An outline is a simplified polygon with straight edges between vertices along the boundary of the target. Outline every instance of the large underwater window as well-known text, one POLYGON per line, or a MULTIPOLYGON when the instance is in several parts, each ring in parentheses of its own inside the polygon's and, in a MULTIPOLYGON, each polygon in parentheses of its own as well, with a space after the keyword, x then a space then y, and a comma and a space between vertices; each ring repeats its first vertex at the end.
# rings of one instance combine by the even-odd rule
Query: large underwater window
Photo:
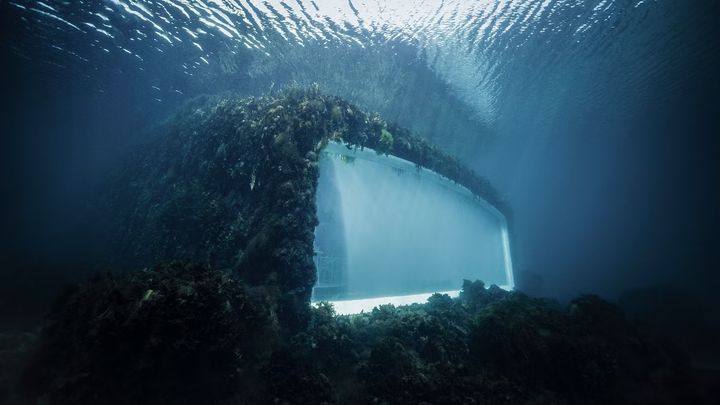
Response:
POLYGON ((313 290, 313 301, 332 301, 338 313, 351 313, 369 309, 383 303, 404 304, 423 301, 436 291, 456 295, 463 279, 478 280, 510 290, 514 287, 506 219, 499 211, 464 187, 436 173, 394 156, 380 155, 369 149, 352 149, 331 142, 321 155, 317 201, 318 225, 315 231, 315 260, 319 278, 313 290))

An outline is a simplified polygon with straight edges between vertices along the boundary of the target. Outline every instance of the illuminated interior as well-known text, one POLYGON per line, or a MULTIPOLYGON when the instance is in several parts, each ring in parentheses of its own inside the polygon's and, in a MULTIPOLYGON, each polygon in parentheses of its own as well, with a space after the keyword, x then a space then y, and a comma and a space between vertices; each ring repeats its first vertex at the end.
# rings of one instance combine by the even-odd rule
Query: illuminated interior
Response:
POLYGON ((317 194, 317 209, 319 224, 315 231, 315 261, 318 272, 318 280, 313 290, 313 301, 331 301, 339 313, 356 313, 386 303, 399 305, 425 301, 432 293, 441 292, 456 295, 464 279, 484 281, 487 286, 494 284, 506 289, 512 289, 514 285, 506 219, 499 211, 464 187, 436 173, 394 156, 380 155, 369 149, 352 149, 331 142, 320 157, 320 173, 317 194))

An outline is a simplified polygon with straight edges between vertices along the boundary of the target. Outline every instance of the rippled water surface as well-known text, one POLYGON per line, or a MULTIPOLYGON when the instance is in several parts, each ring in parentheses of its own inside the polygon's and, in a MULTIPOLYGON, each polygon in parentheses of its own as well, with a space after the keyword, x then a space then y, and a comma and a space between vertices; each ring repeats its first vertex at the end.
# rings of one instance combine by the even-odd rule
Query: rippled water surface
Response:
POLYGON ((718 1, 624 0, 333 1, 329 0, 243 1, 141 0, 67 1, 0 0, 0 18, 4 32, 0 44, 8 72, 4 92, 17 95, 6 124, 17 140, 8 170, 22 168, 35 180, 33 188, 17 178, 9 189, 13 226, 24 229, 13 243, 28 245, 40 234, 52 241, 63 225, 58 205, 73 206, 66 190, 82 189, 85 178, 101 170, 128 145, 141 139, 145 130, 193 95, 231 91, 258 95, 291 83, 318 83, 323 91, 334 93, 411 128, 455 154, 497 185, 514 206, 518 267, 541 277, 548 291, 609 290, 616 283, 676 276, 675 269, 690 262, 695 269, 709 259, 702 247, 716 233, 717 213, 707 214, 718 196, 706 194, 716 180, 709 162, 718 142, 706 143, 717 126, 708 113, 717 105, 718 1), (689 239, 676 235, 701 235, 689 239))
MULTIPOLYGON (((30 1, 19 0, 1 2, 18 35, 7 44, 16 54, 67 69, 80 70, 91 79, 103 74, 105 69, 122 66, 124 71, 158 72, 158 60, 166 61, 160 69, 166 73, 215 77, 241 72, 255 79, 300 66, 307 69, 314 66, 318 72, 287 72, 296 79, 322 81, 329 62, 322 57, 338 52, 364 49, 370 54, 376 49, 396 49, 382 56, 396 58, 401 50, 422 61, 471 107, 478 118, 493 123, 501 112, 503 92, 559 78, 543 75, 569 64, 611 76, 633 68, 623 84, 630 86, 645 86, 669 69, 684 62, 680 53, 689 45, 698 46, 689 52, 707 51, 697 44, 688 44, 682 36, 699 24, 714 7, 697 2, 691 7, 683 2, 641 0, 637 1, 497 0, 465 1, 186 1, 180 0, 30 1)), ((338 62, 348 69, 368 61, 359 59, 338 62)), ((158 87, 158 99, 167 98, 174 89, 158 87)), ((598 84, 586 98, 597 97, 604 87, 598 84)))

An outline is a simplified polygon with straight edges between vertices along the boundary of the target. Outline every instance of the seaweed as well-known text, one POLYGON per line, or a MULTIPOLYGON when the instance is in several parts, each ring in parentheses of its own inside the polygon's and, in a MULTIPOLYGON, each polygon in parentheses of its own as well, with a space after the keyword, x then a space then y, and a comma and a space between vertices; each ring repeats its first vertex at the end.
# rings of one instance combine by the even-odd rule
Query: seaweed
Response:
POLYGON ((242 381, 258 373, 254 366, 270 356, 273 344, 277 339, 277 322, 273 314, 274 310, 266 292, 245 286, 225 272, 210 270, 201 266, 172 263, 141 271, 103 276, 76 286, 65 294, 49 317, 40 337, 40 345, 23 377, 22 389, 30 396, 46 395, 53 404, 88 403, 126 404, 131 403, 180 403, 219 402, 234 395, 243 386, 242 381))
POLYGON ((457 404, 573 403, 623 403, 639 393, 672 402, 703 400, 683 384, 686 369, 682 360, 671 356, 672 349, 660 344, 627 320, 616 306, 595 296, 582 296, 565 307, 550 300, 539 299, 466 280, 459 298, 436 294, 425 303, 399 307, 386 305, 356 315, 337 315, 328 302, 308 307, 308 324, 292 334, 279 327, 273 293, 264 287, 249 287, 230 273, 177 262, 141 271, 106 275, 73 288, 59 301, 39 339, 39 346, 24 377, 24 392, 31 397, 45 397, 52 403, 126 403, 149 404, 217 403, 350 404, 373 403, 398 404, 438 403, 457 404), (654 378, 658 373, 666 376, 663 382, 654 378))
POLYGON ((380 134, 378 154, 383 152, 387 154, 387 153, 391 152, 393 148, 394 140, 392 135, 386 128, 382 128, 380 134))

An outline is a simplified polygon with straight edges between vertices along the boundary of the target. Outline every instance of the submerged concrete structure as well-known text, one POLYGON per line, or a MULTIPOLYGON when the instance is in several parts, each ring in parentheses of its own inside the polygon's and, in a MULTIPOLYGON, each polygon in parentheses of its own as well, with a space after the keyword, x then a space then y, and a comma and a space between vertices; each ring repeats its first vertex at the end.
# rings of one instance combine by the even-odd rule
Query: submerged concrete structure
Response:
MULTIPOLYGON (((362 298, 459 289, 463 278, 484 278, 489 282, 512 288, 506 219, 510 210, 488 182, 445 153, 407 131, 336 97, 323 95, 316 89, 292 89, 263 98, 207 97, 190 101, 177 115, 156 128, 145 145, 140 146, 110 181, 104 202, 111 227, 109 257, 113 267, 140 268, 175 260, 199 263, 218 270, 230 270, 251 284, 275 287, 280 318, 289 325, 302 325, 314 287, 318 298, 362 298), (327 184, 322 174, 331 168, 327 156, 341 150, 345 160, 356 159, 356 166, 371 169, 368 176, 357 177, 358 192, 348 189, 351 177, 338 178, 339 195, 317 191, 319 178, 323 190, 327 184), (358 215, 365 215, 369 226, 377 231, 376 238, 348 234, 344 244, 332 233, 323 232, 333 214, 327 207, 345 208, 343 220, 335 224, 357 233, 358 215), (373 203, 365 191, 385 186, 388 179, 406 172, 405 187, 415 188, 414 195, 404 195, 392 185, 373 203), (382 206, 408 213, 403 220, 370 216, 369 208, 382 206), (398 239, 411 223, 420 226, 412 231, 413 238, 426 238, 425 242, 398 239), (472 228, 459 226, 469 218, 479 227, 493 232, 472 233, 472 228), (442 224, 445 243, 428 243, 442 224), (394 250, 406 261, 390 261, 394 250), (412 261, 413 251, 422 250, 424 256, 412 261), (430 210, 441 217, 428 224, 430 210), (315 254, 318 246, 333 254, 315 254), (332 266, 350 271, 325 272, 332 266), (458 217, 458 203, 468 208, 458 217), (433 254, 429 246, 442 247, 433 254), (387 276, 384 281, 375 277, 381 273, 387 276), (391 170, 385 174, 375 169, 384 168, 391 170), (386 263, 379 265, 381 252, 386 263), (375 242, 361 247, 358 242, 375 242)), ((335 170, 343 173, 343 166, 335 164, 335 170)))

